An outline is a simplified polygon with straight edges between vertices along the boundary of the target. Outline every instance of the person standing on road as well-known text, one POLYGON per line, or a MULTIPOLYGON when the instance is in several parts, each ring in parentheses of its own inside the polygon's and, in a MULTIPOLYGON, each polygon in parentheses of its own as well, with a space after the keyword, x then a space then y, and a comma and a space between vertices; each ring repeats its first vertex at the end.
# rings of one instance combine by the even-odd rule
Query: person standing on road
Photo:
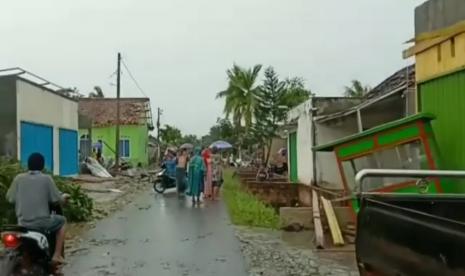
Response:
POLYGON ((204 197, 207 199, 211 199, 213 194, 212 177, 212 164, 211 155, 212 155, 211 151, 207 146, 202 153, 202 155, 205 165, 206 169, 204 181, 204 197))
POLYGON ((186 174, 188 162, 188 154, 186 149, 181 149, 178 154, 177 160, 176 173, 176 181, 178 193, 179 196, 183 195, 185 191, 186 187, 185 178, 186 180, 186 174))
POLYGON ((205 167, 204 161, 201 156, 201 151, 200 147, 196 147, 194 151, 194 155, 189 162, 189 167, 188 169, 189 173, 188 182, 189 180, 190 193, 192 197, 192 204, 200 204, 200 195, 202 191, 202 180, 203 180, 206 168, 205 167))
POLYGON ((212 199, 215 200, 219 198, 220 190, 223 180, 223 176, 222 161, 218 148, 214 147, 212 150, 211 161, 212 183, 213 188, 212 199))

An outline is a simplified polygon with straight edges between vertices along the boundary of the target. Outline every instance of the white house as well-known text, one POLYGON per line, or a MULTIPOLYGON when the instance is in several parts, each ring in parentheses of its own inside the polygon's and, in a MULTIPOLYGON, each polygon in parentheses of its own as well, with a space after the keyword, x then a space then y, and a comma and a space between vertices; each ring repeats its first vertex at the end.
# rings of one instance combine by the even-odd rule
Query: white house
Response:
POLYGON ((46 169, 57 175, 68 176, 78 174, 78 102, 71 96, 70 91, 62 88, 33 74, 19 68, 12 69, 0 70, 0 156, 8 156, 20 160, 22 165, 26 165, 28 156, 32 153, 37 152, 43 154, 46 160, 46 169))
POLYGON ((291 123, 288 129, 288 146, 289 170, 290 180, 294 182, 298 182, 309 185, 315 180, 319 183, 338 183, 338 179, 336 163, 332 154, 324 152, 313 153, 312 147, 319 144, 319 142, 344 137, 356 132, 356 128, 348 124, 332 127, 319 126, 313 123, 313 118, 319 116, 346 109, 361 102, 359 98, 331 97, 313 97, 290 111, 288 115, 288 119, 291 123), (314 173, 319 177, 314 179, 314 173))
POLYGON ((288 128, 289 173, 291 181, 310 184, 314 181, 323 187, 333 189, 342 189, 342 184, 340 178, 334 153, 328 152, 313 152, 312 147, 333 141, 415 113, 415 75, 414 66, 407 66, 392 75, 377 86, 362 98, 330 97, 314 97, 290 111, 287 118, 291 123, 288 128))

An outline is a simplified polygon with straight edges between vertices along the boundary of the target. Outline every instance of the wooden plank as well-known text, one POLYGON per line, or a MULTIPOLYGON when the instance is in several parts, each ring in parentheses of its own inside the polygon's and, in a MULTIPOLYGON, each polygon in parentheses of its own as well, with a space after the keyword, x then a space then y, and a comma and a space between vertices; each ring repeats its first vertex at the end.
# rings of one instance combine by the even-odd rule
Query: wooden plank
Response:
POLYGON ((316 247, 321 249, 324 248, 324 236, 323 229, 321 221, 319 203, 318 195, 316 191, 312 189, 312 201, 313 217, 314 225, 316 240, 316 247))
POLYGON ((332 237, 335 245, 344 245, 344 240, 336 217, 331 202, 323 197, 321 197, 322 204, 326 214, 326 216, 332 237))

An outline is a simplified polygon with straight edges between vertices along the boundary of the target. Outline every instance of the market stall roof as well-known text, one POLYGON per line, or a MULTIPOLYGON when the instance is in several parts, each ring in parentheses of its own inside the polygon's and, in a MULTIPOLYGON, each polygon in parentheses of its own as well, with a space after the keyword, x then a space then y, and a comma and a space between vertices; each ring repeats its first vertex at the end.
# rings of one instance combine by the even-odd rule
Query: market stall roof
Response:
POLYGON ((394 128, 416 121, 430 121, 436 118, 433 114, 427 113, 420 113, 415 115, 414 115, 398 120, 383 124, 368 130, 352 135, 348 136, 332 142, 314 147, 313 148, 314 151, 333 151, 335 147, 349 142, 369 136, 394 128))

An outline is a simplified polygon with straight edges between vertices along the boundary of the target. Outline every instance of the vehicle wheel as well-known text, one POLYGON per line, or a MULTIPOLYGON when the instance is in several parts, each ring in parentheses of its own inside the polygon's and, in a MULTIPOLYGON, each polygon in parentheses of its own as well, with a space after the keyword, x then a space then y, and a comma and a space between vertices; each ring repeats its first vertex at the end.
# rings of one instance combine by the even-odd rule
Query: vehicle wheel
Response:
POLYGON ((161 194, 164 193, 165 189, 165 188, 162 182, 160 181, 155 181, 153 185, 153 187, 156 192, 161 194))

